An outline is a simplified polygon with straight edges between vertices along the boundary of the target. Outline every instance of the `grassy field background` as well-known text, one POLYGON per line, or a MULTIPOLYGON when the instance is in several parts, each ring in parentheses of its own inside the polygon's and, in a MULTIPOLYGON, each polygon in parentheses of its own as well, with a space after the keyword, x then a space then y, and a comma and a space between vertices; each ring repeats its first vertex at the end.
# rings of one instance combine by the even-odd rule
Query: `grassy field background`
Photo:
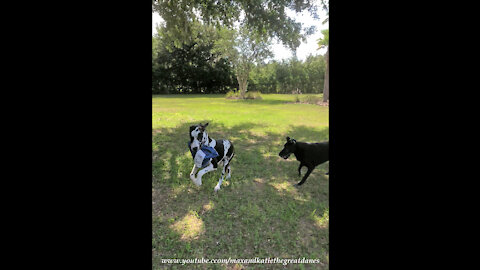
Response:
MULTIPOLYGON (((301 258, 320 259, 320 264, 288 264, 287 269, 328 269, 329 248, 328 229, 328 178, 325 174, 329 163, 318 166, 312 173, 305 184, 298 189, 292 186, 300 180, 297 170, 299 164, 293 155, 287 161, 277 156, 284 144, 286 135, 299 141, 314 142, 328 140, 328 107, 309 104, 293 103, 295 95, 263 95, 263 100, 226 100, 223 95, 173 95, 152 97, 152 218, 153 222, 152 243, 153 269, 180 268, 184 266, 162 264, 160 259, 227 258, 271 258, 290 259, 301 258), (212 139, 226 138, 234 143, 236 154, 231 164, 232 178, 224 181, 221 189, 217 194, 213 191, 222 170, 206 173, 199 188, 188 177, 194 163, 187 147, 189 125, 210 122, 207 130, 212 139)), ((188 268, 209 269, 276 269, 284 266, 276 264, 189 264, 188 268)), ((307 168, 302 168, 302 177, 307 168)))

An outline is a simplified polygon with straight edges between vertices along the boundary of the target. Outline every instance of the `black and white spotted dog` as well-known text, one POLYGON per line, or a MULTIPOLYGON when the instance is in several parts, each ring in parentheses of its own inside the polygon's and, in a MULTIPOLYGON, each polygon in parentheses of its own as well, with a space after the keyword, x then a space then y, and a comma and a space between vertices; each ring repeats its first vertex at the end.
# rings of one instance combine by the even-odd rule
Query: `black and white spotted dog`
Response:
POLYGON ((190 174, 190 179, 199 187, 202 183, 202 177, 205 173, 216 170, 219 163, 223 163, 222 174, 217 185, 215 186, 214 191, 217 192, 220 188, 223 181, 225 173, 228 173, 226 177, 228 180, 231 176, 231 171, 230 167, 231 161, 234 156, 234 148, 232 143, 228 140, 223 139, 215 140, 209 137, 206 131, 207 123, 203 125, 201 124, 190 126, 189 134, 190 136, 190 147, 194 154, 200 149, 202 145, 213 147, 217 152, 220 155, 215 158, 212 158, 209 165, 199 171, 200 168, 195 164, 190 174), (198 170, 198 175, 195 178, 195 176, 198 170))

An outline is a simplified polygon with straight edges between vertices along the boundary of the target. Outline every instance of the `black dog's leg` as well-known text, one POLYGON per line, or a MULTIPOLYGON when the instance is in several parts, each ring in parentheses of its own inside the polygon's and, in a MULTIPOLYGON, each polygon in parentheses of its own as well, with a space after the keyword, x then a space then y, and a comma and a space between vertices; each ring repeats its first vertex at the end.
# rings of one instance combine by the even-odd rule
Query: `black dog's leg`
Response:
POLYGON ((306 180, 312 171, 313 171, 314 167, 308 167, 308 170, 300 182, 294 185, 296 187, 298 187, 302 185, 306 180))
POLYGON ((300 163, 298 170, 298 175, 301 176, 301 168, 306 165, 302 163, 300 163))

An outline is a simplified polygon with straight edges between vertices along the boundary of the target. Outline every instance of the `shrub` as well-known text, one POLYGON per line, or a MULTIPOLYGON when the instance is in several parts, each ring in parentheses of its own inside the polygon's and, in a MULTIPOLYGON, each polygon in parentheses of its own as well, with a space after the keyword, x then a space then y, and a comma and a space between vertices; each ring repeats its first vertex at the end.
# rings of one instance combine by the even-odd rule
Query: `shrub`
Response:
POLYGON ((262 99, 261 95, 259 91, 255 91, 251 92, 248 92, 246 93, 244 98, 247 99, 262 99))
MULTIPOLYGON (((244 99, 262 99, 261 94, 261 93, 257 91, 253 91, 251 92, 247 92, 245 95, 244 99)), ((239 91, 235 92, 234 92, 231 90, 226 93, 225 98, 230 99, 241 99, 241 95, 239 91)))
POLYGON ((312 104, 321 104, 323 101, 324 100, 320 97, 311 95, 307 95, 301 99, 301 102, 312 104))
POLYGON ((300 101, 299 95, 295 95, 295 101, 293 102, 299 103, 300 101))
POLYGON ((232 90, 231 90, 227 92, 225 97, 228 99, 238 98, 240 97, 240 93, 238 92, 239 91, 235 92, 232 90))

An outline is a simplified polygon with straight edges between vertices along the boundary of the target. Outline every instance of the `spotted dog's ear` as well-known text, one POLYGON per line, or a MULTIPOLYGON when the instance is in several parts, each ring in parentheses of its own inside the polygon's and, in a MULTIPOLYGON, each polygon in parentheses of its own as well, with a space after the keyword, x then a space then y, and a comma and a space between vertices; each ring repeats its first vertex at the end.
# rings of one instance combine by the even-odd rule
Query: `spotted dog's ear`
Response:
POLYGON ((205 129, 209 124, 208 121, 204 126, 205 129))
POLYGON ((189 133, 191 137, 191 132, 197 127, 193 125, 191 127, 190 125, 189 132, 189 133))
POLYGON ((189 131, 190 142, 192 143, 194 138, 193 139, 191 132, 192 134, 192 131, 197 127, 195 126, 190 126, 189 131))

